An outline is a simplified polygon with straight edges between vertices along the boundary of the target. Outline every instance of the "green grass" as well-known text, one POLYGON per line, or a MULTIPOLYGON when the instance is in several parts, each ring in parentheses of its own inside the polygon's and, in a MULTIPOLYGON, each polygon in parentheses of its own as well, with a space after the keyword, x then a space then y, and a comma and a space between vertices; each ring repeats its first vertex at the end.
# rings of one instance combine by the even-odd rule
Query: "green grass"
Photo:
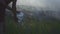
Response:
POLYGON ((52 20, 47 21, 43 19, 42 21, 37 21, 36 19, 33 20, 33 19, 30 19, 31 20, 27 19, 24 21, 25 24, 21 28, 18 27, 17 24, 15 24, 11 17, 6 17, 6 26, 7 26, 6 34, 19 34, 20 33, 20 34, 56 34, 57 33, 58 34, 60 30, 60 23, 59 23, 60 21, 57 20, 56 21, 52 21, 52 20), (58 33, 56 32, 55 31, 58 31, 58 33), (54 30, 56 30, 54 31, 54 30))
POLYGON ((11 18, 7 17, 6 18, 6 28, 7 26, 6 30, 6 34, 18 34, 19 31, 16 25, 14 25, 13 20, 11 18))

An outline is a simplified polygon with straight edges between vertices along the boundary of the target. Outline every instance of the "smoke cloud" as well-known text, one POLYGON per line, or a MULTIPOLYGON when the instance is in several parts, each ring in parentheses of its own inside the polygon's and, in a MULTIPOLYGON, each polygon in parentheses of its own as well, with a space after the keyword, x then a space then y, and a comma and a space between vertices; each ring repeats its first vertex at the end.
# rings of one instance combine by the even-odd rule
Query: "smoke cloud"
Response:
POLYGON ((60 10, 60 0, 17 0, 17 5, 26 5, 31 6, 40 7, 52 10, 57 10, 55 11, 60 10))

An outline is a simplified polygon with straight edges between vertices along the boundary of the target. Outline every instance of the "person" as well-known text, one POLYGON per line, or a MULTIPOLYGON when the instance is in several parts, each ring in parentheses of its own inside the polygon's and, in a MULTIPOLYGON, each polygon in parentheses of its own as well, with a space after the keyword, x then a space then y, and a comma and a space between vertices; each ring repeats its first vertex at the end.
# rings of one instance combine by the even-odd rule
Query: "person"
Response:
POLYGON ((23 23, 24 13, 21 11, 17 11, 17 12, 18 24, 23 25, 23 23))
POLYGON ((14 6, 13 9, 15 7, 16 3, 16 0, 0 0, 0 34, 4 34, 5 32, 5 10, 10 2, 13 2, 12 6, 13 5, 14 6))

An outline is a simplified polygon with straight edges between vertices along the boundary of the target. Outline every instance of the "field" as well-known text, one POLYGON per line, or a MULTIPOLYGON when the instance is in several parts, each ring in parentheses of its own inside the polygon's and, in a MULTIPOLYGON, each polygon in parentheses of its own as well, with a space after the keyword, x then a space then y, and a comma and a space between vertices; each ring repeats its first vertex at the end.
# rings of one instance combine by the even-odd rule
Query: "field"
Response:
POLYGON ((7 26, 6 30, 6 34, 60 34, 60 21, 58 20, 53 20, 55 21, 50 20, 48 21, 43 19, 42 21, 39 21, 35 19, 31 19, 27 18, 28 19, 24 20, 24 25, 20 27, 18 27, 18 26, 13 20, 11 17, 6 17, 6 28, 7 26))

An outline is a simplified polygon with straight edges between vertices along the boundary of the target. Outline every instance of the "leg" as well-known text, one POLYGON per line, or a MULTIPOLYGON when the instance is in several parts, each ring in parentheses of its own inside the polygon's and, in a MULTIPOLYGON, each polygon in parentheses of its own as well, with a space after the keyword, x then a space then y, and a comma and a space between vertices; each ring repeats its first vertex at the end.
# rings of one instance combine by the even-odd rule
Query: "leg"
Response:
POLYGON ((5 31, 5 9, 4 11, 3 7, 0 6, 0 34, 3 34, 5 31))
POLYGON ((5 23, 4 18, 0 16, 0 32, 1 34, 5 32, 5 23))

